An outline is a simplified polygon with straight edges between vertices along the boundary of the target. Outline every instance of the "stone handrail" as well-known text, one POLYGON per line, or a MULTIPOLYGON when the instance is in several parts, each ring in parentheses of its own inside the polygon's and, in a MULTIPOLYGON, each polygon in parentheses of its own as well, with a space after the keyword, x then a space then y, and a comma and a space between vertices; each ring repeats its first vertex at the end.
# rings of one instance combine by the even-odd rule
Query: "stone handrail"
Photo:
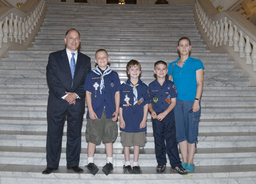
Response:
POLYGON ((6 56, 8 50, 12 50, 15 49, 19 50, 23 50, 27 49, 27 48, 34 38, 38 31, 43 21, 46 10, 46 4, 44 0, 37 0, 37 2, 34 7, 33 7, 26 13, 16 8, 12 8, 0 16, 0 58, 4 56, 6 56))
POLYGON ((250 77, 251 81, 250 85, 255 86, 256 84, 256 30, 254 25, 237 12, 233 11, 218 12, 212 5, 209 0, 196 0, 196 2, 194 10, 196 22, 200 32, 209 49, 214 52, 223 51, 225 50, 238 64, 235 64, 242 69, 242 76, 250 77))

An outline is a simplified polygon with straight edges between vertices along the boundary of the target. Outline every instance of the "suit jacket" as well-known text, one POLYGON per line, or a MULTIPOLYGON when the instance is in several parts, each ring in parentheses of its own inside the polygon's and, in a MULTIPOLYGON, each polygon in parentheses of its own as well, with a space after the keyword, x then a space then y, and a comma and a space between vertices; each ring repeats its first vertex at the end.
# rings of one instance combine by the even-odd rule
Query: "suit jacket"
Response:
POLYGON ((49 56, 48 64, 46 69, 47 71, 46 76, 47 74, 47 82, 49 86, 48 110, 49 111, 64 111, 70 106, 62 97, 67 94, 64 92, 73 92, 77 94, 81 99, 76 99, 76 105, 73 107, 80 111, 80 110, 84 111, 85 101, 85 91, 83 90, 83 86, 85 82, 87 74, 91 71, 91 62, 89 57, 79 52, 78 53, 75 71, 73 82, 73 87, 71 87, 72 79, 70 67, 67 54, 66 49, 51 53, 49 56))

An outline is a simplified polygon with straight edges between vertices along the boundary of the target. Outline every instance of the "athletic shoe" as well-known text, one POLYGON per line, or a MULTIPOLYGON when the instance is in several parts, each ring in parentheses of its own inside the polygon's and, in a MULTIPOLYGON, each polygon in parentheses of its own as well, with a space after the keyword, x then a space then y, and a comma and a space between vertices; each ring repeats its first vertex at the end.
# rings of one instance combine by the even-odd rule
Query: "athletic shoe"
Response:
POLYGON ((180 174, 187 174, 187 171, 180 165, 178 166, 177 166, 173 168, 172 169, 173 172, 178 172, 180 174))
POLYGON ((99 170, 97 166, 93 163, 89 163, 86 167, 87 167, 91 174, 95 175, 98 171, 99 170))
POLYGON ((165 164, 161 166, 158 165, 156 169, 158 173, 164 172, 166 168, 166 164, 165 164))
POLYGON ((111 163, 107 163, 103 168, 102 171, 106 174, 104 175, 108 175, 113 169, 113 164, 111 163))
POLYGON ((136 174, 141 174, 142 173, 142 169, 141 171, 140 166, 134 166, 133 169, 133 173, 136 174))
POLYGON ((187 172, 193 172, 195 167, 195 165, 191 163, 188 163, 186 168, 187 172))
POLYGON ((123 173, 126 174, 132 174, 133 172, 133 171, 130 165, 127 166, 123 165, 123 173))

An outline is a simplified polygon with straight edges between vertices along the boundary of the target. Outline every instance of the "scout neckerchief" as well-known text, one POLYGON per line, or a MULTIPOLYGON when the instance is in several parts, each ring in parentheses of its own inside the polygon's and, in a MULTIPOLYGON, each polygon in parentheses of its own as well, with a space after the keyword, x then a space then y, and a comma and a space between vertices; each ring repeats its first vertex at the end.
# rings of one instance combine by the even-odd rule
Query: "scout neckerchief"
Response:
POLYGON ((104 86, 104 76, 105 76, 111 73, 112 71, 108 65, 107 66, 106 70, 102 73, 102 72, 97 65, 96 68, 92 70, 94 73, 101 76, 100 87, 100 94, 102 94, 102 90, 104 86))
POLYGON ((133 83, 128 79, 129 80, 125 81, 125 84, 127 84, 131 87, 133 88, 133 93, 134 101, 133 105, 137 105, 136 104, 138 101, 138 92, 136 87, 139 85, 139 80, 134 86, 133 83))

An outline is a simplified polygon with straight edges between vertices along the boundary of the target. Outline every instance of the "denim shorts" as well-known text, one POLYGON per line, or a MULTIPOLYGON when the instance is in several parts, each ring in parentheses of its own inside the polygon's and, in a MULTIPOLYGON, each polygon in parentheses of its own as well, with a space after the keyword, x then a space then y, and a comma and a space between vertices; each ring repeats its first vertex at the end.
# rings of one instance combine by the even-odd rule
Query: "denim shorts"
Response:
POLYGON ((185 101, 177 99, 176 101, 176 105, 174 109, 175 118, 176 132, 176 136, 177 142, 181 142, 186 141, 191 144, 199 142, 198 141, 197 137, 198 133, 198 128, 201 111, 201 102, 199 111, 195 112, 189 112, 192 108, 194 101, 185 101))

